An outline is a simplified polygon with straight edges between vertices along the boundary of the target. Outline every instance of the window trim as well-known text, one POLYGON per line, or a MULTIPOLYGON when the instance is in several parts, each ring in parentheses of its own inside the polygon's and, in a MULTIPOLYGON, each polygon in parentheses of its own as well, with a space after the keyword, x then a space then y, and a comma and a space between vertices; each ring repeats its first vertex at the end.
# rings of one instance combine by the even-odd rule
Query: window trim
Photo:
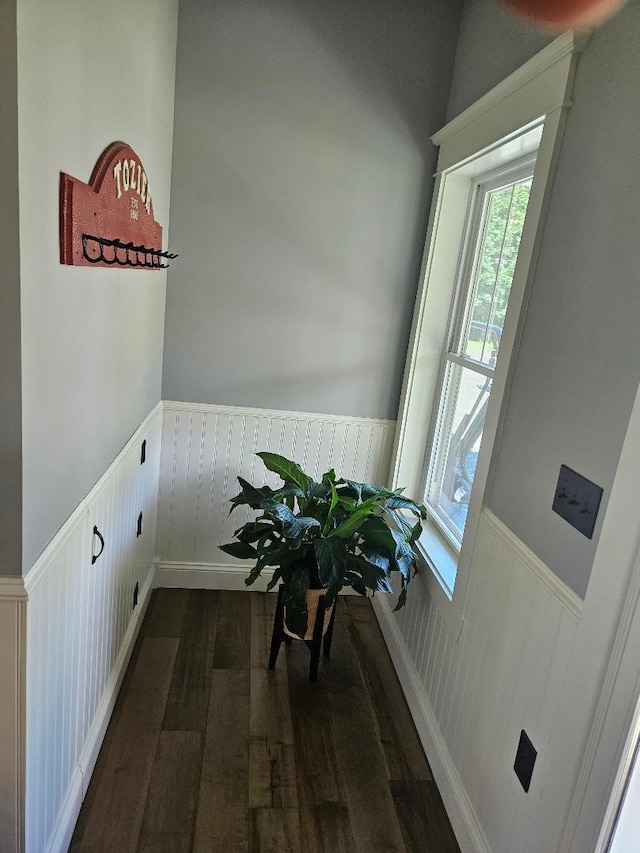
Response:
POLYGON ((459 557, 435 547, 432 532, 428 528, 416 547, 425 569, 423 575, 431 596, 457 637, 462 634, 464 605, 481 511, 489 488, 521 331, 551 189, 552 178, 560 147, 578 55, 588 43, 588 34, 566 32, 431 138, 440 149, 428 229, 403 384, 390 478, 392 489, 403 485, 409 494, 422 495, 424 462, 435 391, 446 336, 469 208, 471 187, 475 178, 538 149, 530 197, 500 350, 470 502, 465 533, 459 557), (457 560, 457 575, 453 592, 443 582, 448 557, 457 560))

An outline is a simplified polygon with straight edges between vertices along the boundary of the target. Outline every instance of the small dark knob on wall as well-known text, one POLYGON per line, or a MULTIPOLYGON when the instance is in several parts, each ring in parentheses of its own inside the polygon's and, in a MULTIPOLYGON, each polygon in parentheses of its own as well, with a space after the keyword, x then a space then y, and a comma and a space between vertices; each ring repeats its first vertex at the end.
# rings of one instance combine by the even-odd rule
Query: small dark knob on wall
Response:
POLYGON ((100 549, 98 553, 92 555, 91 563, 92 565, 96 562, 103 552, 105 546, 105 542, 104 538, 98 529, 96 525, 94 525, 93 530, 93 535, 99 539, 100 543, 100 549))

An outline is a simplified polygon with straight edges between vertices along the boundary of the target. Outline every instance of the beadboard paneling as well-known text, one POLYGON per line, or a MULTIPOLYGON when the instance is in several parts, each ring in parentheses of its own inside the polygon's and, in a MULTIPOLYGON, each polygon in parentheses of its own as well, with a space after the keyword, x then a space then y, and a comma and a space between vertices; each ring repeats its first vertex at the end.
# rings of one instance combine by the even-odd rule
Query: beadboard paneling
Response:
POLYGON ((237 475, 257 484, 281 485, 279 477, 267 471, 255 452, 272 451, 293 459, 311 476, 317 477, 332 467, 342 476, 378 484, 386 483, 396 422, 379 420, 206 405, 164 402, 164 410, 158 524, 157 555, 160 564, 194 565, 201 572, 208 565, 247 565, 219 551, 219 545, 232 540, 234 530, 249 518, 249 509, 241 508, 229 516, 229 499, 238 492, 237 475))
POLYGON ((527 822, 532 813, 532 806, 542 795, 546 758, 581 609, 576 597, 561 585, 488 510, 482 513, 470 576, 462 637, 456 641, 419 575, 411 584, 407 607, 393 615, 384 596, 377 596, 374 603, 425 745, 463 853, 486 851, 494 853, 536 853, 552 849, 560 826, 549 826, 546 838, 528 829, 527 822), (529 793, 525 794, 512 770, 521 731, 524 727, 539 753, 529 793))
POLYGON ((161 433, 161 410, 159 406, 147 419, 94 488, 61 529, 24 580, 29 594, 27 635, 26 792, 26 853, 56 853, 66 851, 117 693, 152 581, 161 433), (90 557, 99 550, 92 534, 94 523, 105 537, 105 550, 93 566, 90 557), (137 581, 140 590, 138 608, 132 608, 133 590, 137 581), (146 462, 140 465, 141 440, 147 440, 146 462), (137 538, 137 517, 143 511, 142 535, 137 538))

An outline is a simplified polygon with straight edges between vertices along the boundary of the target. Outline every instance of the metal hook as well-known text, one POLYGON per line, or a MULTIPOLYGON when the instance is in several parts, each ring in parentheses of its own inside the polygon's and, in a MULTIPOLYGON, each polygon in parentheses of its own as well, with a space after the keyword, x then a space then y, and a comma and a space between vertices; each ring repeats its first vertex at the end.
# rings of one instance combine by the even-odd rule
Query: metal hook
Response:
POLYGON ((175 253, 170 253, 140 245, 136 245, 132 242, 124 243, 117 239, 111 239, 82 234, 83 257, 90 263, 96 264, 101 262, 111 266, 115 264, 125 267, 143 267, 151 269, 167 269, 170 264, 162 263, 161 259, 173 259, 179 256, 175 253), (93 257, 89 252, 88 245, 89 241, 96 244, 99 248, 98 257, 93 257), (105 248, 113 249, 113 258, 109 259, 105 254, 105 248), (119 255, 118 251, 124 251, 125 255, 123 260, 119 255), (139 259, 142 254, 144 260, 139 259))

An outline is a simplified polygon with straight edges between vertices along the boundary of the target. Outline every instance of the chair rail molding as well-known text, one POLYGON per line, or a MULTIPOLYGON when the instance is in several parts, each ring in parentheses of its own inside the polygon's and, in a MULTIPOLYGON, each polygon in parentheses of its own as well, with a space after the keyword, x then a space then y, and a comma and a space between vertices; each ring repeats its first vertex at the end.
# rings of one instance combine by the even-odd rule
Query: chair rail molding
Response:
POLYGON ((481 517, 485 524, 491 528, 510 549, 513 553, 547 588, 558 600, 566 610, 579 620, 585 602, 566 584, 516 536, 512 532, 493 512, 486 507, 482 509, 481 517))

